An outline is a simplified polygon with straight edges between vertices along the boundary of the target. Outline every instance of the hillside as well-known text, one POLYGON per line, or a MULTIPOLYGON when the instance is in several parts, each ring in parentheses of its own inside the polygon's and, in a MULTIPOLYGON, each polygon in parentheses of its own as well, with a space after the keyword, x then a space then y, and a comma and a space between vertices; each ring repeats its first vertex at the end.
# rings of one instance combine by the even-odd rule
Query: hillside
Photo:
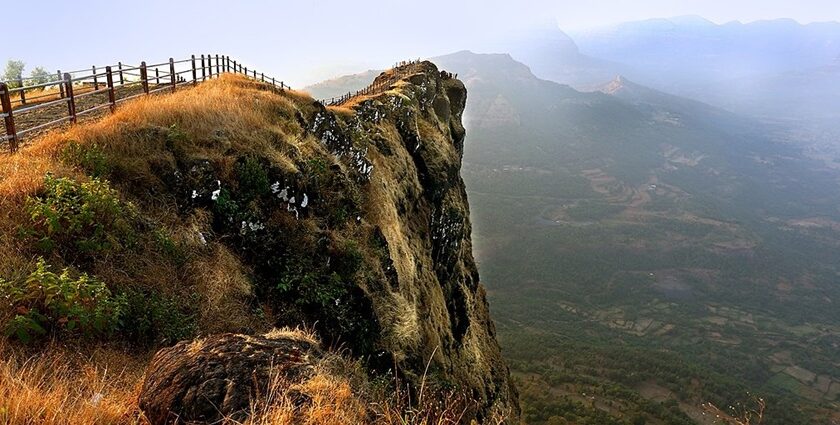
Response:
POLYGON ((102 120, 51 133, 17 153, 0 157, 0 290, 10 306, 0 318, 8 335, 0 376, 0 418, 12 423, 132 423, 144 413, 155 423, 171 414, 158 410, 162 402, 180 403, 198 394, 226 392, 224 403, 207 407, 170 404, 186 420, 242 411, 218 411, 239 406, 254 414, 252 423, 445 423, 517 421, 518 399, 501 356, 471 249, 469 211, 460 171, 464 134, 461 118, 467 93, 461 81, 443 76, 432 63, 424 62, 411 75, 383 93, 355 101, 351 108, 327 109, 304 94, 288 91, 278 94, 251 80, 227 75, 175 93, 135 100, 102 120), (259 368, 274 366, 274 357, 261 350, 282 350, 300 383, 280 381, 280 388, 261 381, 247 392, 232 394, 229 388, 247 387, 253 376, 219 381, 214 362, 264 362, 259 368), (208 383, 190 387, 190 379, 165 380, 166 362, 185 362, 175 373, 215 373, 208 383), (143 372, 153 353, 168 346, 155 357, 143 383, 143 372))
POLYGON ((465 118, 468 134, 464 157, 464 176, 472 205, 476 254, 499 325, 499 334, 522 392, 523 416, 528 423, 584 422, 607 423, 710 423, 699 406, 708 400, 720 406, 749 403, 748 391, 768 400, 766 424, 810 424, 837 421, 840 369, 836 281, 840 254, 840 197, 836 191, 840 173, 807 156, 802 149, 779 138, 780 130, 695 101, 661 93, 621 77, 601 89, 607 92, 584 93, 532 76, 527 67, 505 55, 481 55, 462 52, 433 60, 460 75, 471 95, 465 118))

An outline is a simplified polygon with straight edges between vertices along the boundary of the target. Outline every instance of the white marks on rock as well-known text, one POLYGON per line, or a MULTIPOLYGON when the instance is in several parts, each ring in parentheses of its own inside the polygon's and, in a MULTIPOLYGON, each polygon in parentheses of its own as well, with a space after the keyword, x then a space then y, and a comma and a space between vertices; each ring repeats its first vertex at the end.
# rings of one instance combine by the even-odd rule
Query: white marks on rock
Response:
POLYGON ((277 198, 283 202, 286 203, 287 211, 295 213, 295 217, 299 219, 300 211, 307 208, 310 202, 308 194, 304 192, 298 195, 294 194, 292 187, 286 186, 281 189, 281 183, 278 181, 269 186, 272 192, 277 198))
POLYGON ((265 225, 260 222, 242 221, 240 228, 240 235, 244 236, 250 231, 251 233, 266 229, 265 228, 265 225))

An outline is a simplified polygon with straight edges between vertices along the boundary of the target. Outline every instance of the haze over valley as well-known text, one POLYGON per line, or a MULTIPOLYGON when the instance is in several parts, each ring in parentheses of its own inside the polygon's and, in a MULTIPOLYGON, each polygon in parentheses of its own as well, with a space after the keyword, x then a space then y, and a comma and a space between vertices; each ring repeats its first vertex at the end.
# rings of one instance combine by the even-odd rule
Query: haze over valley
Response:
MULTIPOLYGON (((557 28, 542 27, 508 40, 507 51, 488 53, 462 51, 430 59, 442 68, 457 73, 468 87, 464 176, 472 207, 476 255, 499 327, 500 338, 520 384, 527 423, 551 423, 571 410, 581 418, 611 423, 642 416, 653 423, 711 423, 701 403, 729 404, 748 399, 747 392, 770 399, 765 423, 833 423, 840 408, 840 317, 837 310, 840 246, 840 152, 835 134, 836 90, 840 77, 840 23, 801 25, 788 20, 717 25, 696 16, 624 24, 577 34, 580 44, 557 28)), ((311 89, 325 97, 355 88, 350 78, 331 80, 335 93, 318 84, 311 89)))

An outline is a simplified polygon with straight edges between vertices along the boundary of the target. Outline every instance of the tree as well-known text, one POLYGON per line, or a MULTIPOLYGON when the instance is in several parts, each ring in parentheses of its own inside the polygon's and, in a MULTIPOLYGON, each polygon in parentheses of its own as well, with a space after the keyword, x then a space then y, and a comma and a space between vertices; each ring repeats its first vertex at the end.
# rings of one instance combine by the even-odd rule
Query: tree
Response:
POLYGON ((21 86, 21 80, 25 64, 23 61, 9 59, 7 63, 2 79, 8 81, 8 85, 13 88, 21 86))
POLYGON ((46 83, 52 80, 54 76, 41 67, 36 67, 31 71, 30 76, 32 84, 39 84, 46 83))

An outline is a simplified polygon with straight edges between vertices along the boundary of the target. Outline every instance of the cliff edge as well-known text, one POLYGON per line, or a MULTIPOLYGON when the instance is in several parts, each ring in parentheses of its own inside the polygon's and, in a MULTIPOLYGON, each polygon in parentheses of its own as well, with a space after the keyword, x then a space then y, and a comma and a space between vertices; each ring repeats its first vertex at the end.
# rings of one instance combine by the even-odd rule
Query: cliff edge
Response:
MULTIPOLYGON (((211 335, 256 334, 284 326, 313 328, 325 347, 340 348, 373 376, 392 377, 416 391, 425 387, 457 391, 471 401, 462 421, 518 418, 517 395, 500 352, 485 295, 472 254, 468 203, 460 171, 465 132, 461 119, 468 98, 463 83, 423 61, 379 94, 356 98, 339 108, 326 108, 303 93, 272 91, 268 86, 237 76, 225 75, 177 93, 130 102, 105 119, 54 133, 6 160, 0 168, 0 231, 11 236, 0 241, 0 283, 21 294, 33 288, 28 283, 78 279, 75 287, 91 291, 83 305, 68 305, 74 317, 55 310, 36 293, 15 300, 4 320, 9 334, 26 341, 49 337, 111 341, 152 351, 197 337, 218 341, 242 341, 248 338, 211 335)), ((393 81, 390 70, 376 78, 393 81)))

